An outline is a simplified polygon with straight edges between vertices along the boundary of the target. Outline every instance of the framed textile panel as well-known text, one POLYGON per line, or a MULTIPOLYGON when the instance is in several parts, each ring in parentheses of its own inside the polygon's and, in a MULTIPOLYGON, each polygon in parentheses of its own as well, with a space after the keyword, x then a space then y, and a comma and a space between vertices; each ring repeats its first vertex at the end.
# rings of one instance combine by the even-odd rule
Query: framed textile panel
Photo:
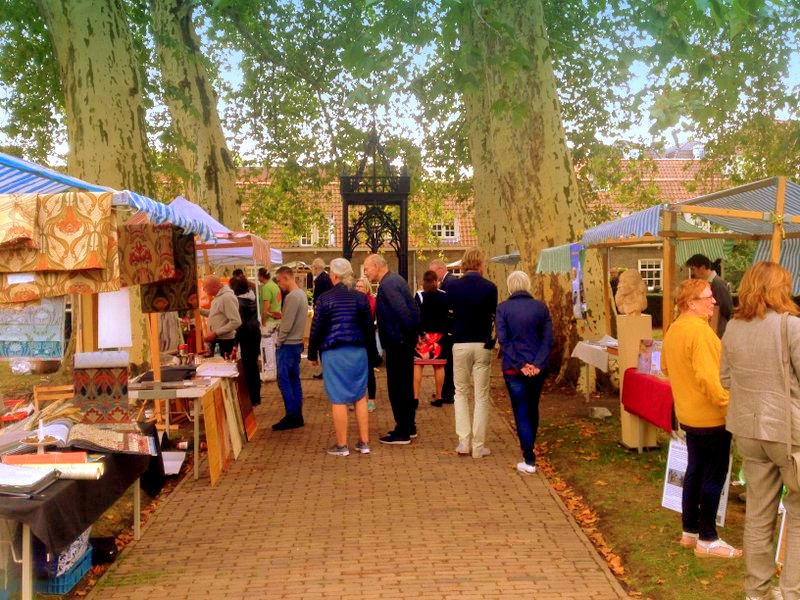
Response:
POLYGON ((116 291, 120 289, 119 259, 117 249, 117 235, 115 227, 105 239, 108 259, 106 268, 74 271, 53 271, 28 273, 25 280, 21 280, 19 274, 0 273, 0 303, 8 303, 27 302, 44 298, 63 296, 69 294, 85 294, 116 291))
POLYGON ((123 287, 146 284, 175 278, 176 274, 173 246, 173 226, 169 224, 158 225, 144 223, 142 224, 126 224, 119 228, 120 276, 120 282, 123 287))
POLYGON ((108 238, 113 234, 116 238, 116 220, 112 212, 112 192, 67 192, 62 194, 38 195, 38 207, 34 229, 36 247, 24 247, 0 251, 0 272, 11 273, 22 273, 34 271, 73 271, 93 269, 106 269, 110 260, 108 238))
POLYGON ((128 395, 128 367, 106 367, 104 368, 77 368, 73 369, 74 393, 73 404, 81 410, 81 422, 88 424, 133 424, 134 416, 129 406, 128 395))
POLYGON ((42 360, 59 360, 63 358, 64 349, 65 297, 47 298, 36 304, 22 304, 0 305, 0 360, 15 358, 24 358, 42 360))
POLYGON ((143 285, 141 287, 141 295, 142 311, 146 313, 191 310, 198 308, 198 288, 196 276, 197 264, 194 236, 190 234, 184 234, 182 228, 174 227, 172 231, 172 245, 174 258, 175 274, 174 279, 143 285))
POLYGON ((38 210, 38 194, 13 194, 11 195, 0 195, 0 250, 6 250, 16 248, 35 248, 35 223, 38 210))

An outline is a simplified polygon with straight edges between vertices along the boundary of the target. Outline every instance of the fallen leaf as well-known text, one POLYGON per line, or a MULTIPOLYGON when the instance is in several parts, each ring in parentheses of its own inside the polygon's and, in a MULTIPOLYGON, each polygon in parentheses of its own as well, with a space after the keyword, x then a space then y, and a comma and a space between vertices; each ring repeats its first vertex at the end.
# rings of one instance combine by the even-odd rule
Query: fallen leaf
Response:
POLYGON ((595 485, 600 486, 607 486, 608 484, 608 483, 602 480, 597 480, 596 482, 595 480, 595 485))

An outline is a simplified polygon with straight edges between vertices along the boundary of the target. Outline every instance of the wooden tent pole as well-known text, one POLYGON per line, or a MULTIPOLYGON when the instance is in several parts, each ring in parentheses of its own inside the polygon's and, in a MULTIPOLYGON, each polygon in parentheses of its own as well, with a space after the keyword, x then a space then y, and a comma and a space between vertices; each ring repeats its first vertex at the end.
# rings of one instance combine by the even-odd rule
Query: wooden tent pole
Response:
POLYGON ((611 314, 612 310, 609 273, 610 273, 610 249, 606 248, 602 258, 603 278, 603 294, 605 314, 605 322, 606 334, 611 335, 612 329, 612 318, 611 314))
MULTIPOLYGON (((161 382, 160 349, 159 328, 158 317, 158 313, 149 313, 147 321, 149 332, 150 353, 151 367, 153 374, 153 382, 161 382)), ((154 405, 156 421, 159 426, 162 422, 161 400, 155 400, 154 405)))
MULTIPOLYGON (((662 287, 662 329, 665 334, 672 322, 673 314, 673 299, 672 289, 674 284, 675 274, 675 241, 673 236, 663 236, 662 287)), ((670 210, 662 210, 663 224, 664 231, 673 231, 675 223, 675 216, 670 210)))
POLYGON ((781 245, 783 234, 783 220, 785 209, 786 178, 782 176, 778 178, 776 190, 775 207, 774 213, 777 217, 773 226, 773 230, 771 244, 771 262, 780 263, 781 245))

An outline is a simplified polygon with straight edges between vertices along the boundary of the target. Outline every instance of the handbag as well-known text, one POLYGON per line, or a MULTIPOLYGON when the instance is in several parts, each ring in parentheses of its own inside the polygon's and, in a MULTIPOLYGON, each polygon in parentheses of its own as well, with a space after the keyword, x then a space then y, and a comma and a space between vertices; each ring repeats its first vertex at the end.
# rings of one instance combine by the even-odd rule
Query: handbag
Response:
MULTIPOLYGON (((793 492, 800 493, 800 451, 792 453, 792 417, 790 387, 791 367, 790 356, 790 352, 788 340, 788 313, 782 314, 781 329, 782 351, 782 359, 784 370, 784 393, 786 412, 787 446, 788 469, 794 476, 793 488, 788 484, 786 484, 793 492)), ((787 478, 784 478, 784 483, 786 483, 787 478)))

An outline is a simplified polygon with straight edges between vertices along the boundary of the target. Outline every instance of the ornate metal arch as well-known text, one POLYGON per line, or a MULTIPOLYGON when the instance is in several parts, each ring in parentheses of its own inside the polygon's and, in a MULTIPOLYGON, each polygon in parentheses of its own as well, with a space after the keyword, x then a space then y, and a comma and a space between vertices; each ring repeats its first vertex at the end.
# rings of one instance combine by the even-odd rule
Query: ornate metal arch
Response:
POLYGON ((379 141, 376 129, 373 125, 366 143, 363 156, 354 177, 343 174, 340 178, 340 188, 343 204, 343 255, 350 260, 356 248, 364 244, 375 254, 387 242, 395 251, 398 258, 398 273, 408 280, 408 198, 410 190, 410 179, 404 167, 398 175, 390 164, 379 141), (351 224, 349 210, 351 206, 363 207, 355 220, 351 224), (365 175, 370 157, 372 161, 371 174, 365 175), (399 208, 399 219, 392 214, 392 207, 399 208))

